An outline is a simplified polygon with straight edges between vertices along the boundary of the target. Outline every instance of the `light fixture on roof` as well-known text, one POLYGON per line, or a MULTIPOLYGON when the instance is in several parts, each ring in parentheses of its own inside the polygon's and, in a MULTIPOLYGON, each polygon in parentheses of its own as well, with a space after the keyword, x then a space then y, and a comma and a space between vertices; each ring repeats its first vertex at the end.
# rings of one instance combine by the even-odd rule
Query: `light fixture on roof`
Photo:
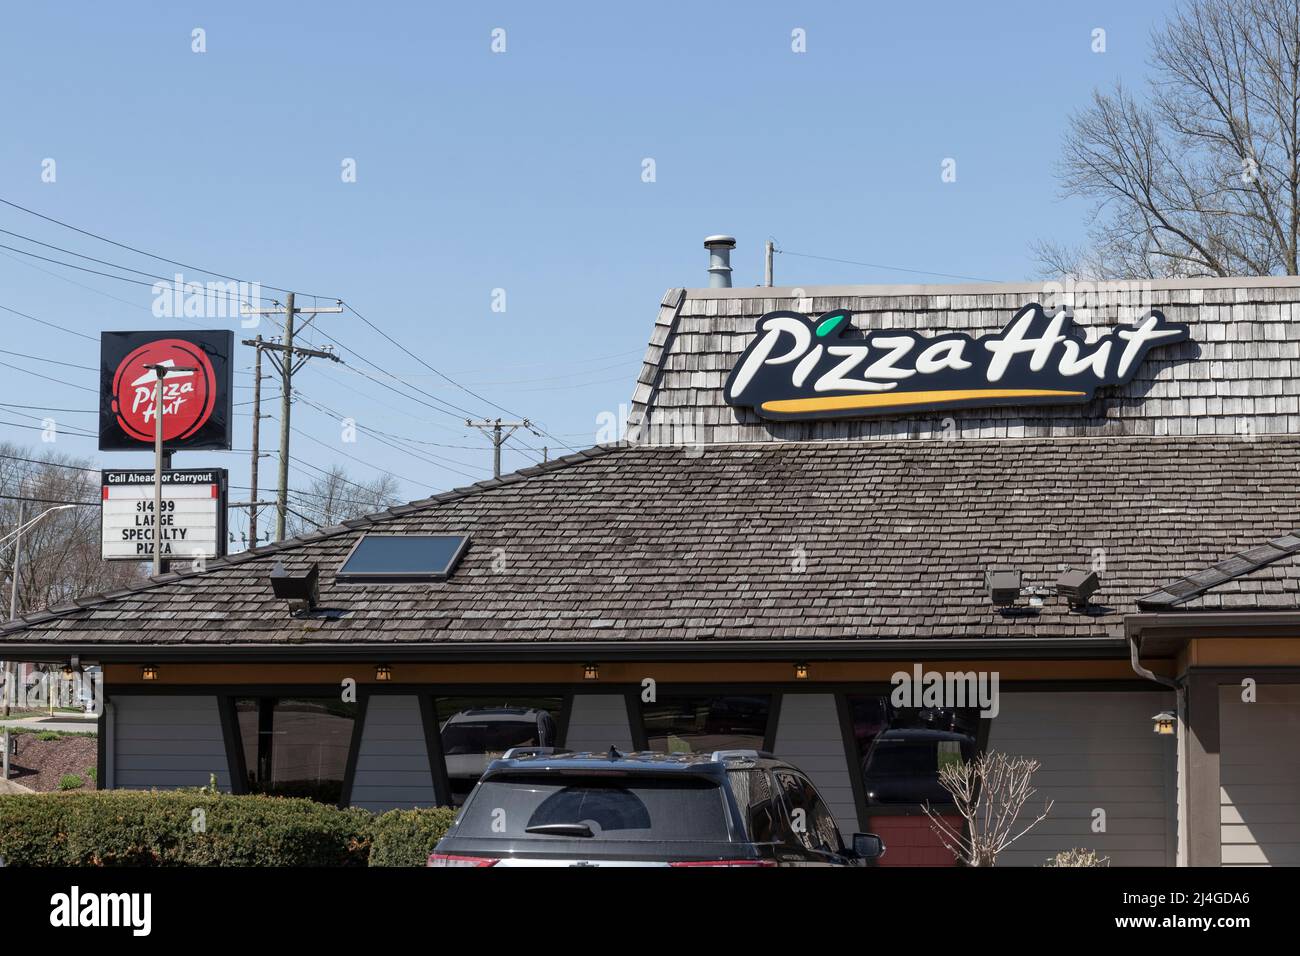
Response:
POLYGON ((291 613, 307 612, 313 610, 319 602, 319 568, 314 562, 306 571, 290 572, 278 561, 269 576, 275 596, 288 601, 291 613))
POLYGON ((1020 570, 1007 570, 1005 571, 986 571, 986 584, 992 603, 997 606, 1014 606, 1020 597, 1022 574, 1020 570))
POLYGON ((1176 734, 1177 719, 1176 715, 1170 711, 1164 711, 1157 714, 1152 717, 1154 733, 1158 735, 1172 735, 1176 734))
POLYGON ((583 680, 599 680, 599 665, 594 663, 584 664, 583 675, 583 680))
POLYGON ((1096 572, 1068 569, 1057 578, 1056 585, 1057 593, 1065 597, 1072 609, 1082 609, 1087 607, 1089 599, 1099 588, 1099 578, 1096 572))

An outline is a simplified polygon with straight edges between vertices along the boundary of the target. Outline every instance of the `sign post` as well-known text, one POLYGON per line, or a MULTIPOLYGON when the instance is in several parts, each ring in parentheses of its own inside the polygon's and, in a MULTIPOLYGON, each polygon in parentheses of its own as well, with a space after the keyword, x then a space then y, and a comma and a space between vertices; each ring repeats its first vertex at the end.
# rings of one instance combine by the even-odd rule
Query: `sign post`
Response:
MULTIPOLYGON (((164 380, 169 373, 193 375, 199 369, 177 367, 169 362, 155 364, 145 364, 145 368, 154 371, 156 376, 154 408, 155 428, 154 510, 156 531, 155 542, 159 541, 157 531, 161 525, 162 503, 163 439, 164 432, 163 423, 165 406, 164 397, 164 380)), ((162 573, 162 549, 155 544, 153 551, 153 574, 156 576, 162 573)))

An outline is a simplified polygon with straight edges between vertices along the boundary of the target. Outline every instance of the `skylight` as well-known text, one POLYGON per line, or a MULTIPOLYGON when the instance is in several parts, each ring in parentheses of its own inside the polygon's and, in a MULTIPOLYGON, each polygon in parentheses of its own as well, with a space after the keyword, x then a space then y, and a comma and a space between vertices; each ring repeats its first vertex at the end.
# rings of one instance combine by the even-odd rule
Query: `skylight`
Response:
POLYGON ((469 542, 469 535, 412 535, 364 534, 346 558, 336 575, 336 580, 342 582, 373 581, 425 581, 446 579, 454 570, 469 542))

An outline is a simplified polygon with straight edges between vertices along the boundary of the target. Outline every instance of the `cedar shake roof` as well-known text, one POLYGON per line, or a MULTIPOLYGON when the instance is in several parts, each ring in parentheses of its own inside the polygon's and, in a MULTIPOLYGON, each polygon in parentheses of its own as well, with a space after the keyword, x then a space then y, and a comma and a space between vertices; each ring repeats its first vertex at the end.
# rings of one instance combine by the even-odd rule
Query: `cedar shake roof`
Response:
POLYGON ((1044 638, 1120 639, 1138 598, 1296 527, 1300 485, 1300 437, 1121 437, 730 444, 686 448, 608 445, 289 541, 209 562, 207 571, 174 575, 23 618, 0 633, 0 643, 72 645, 267 645, 299 648, 308 659, 311 645, 709 641, 1044 638), (469 533, 473 540, 459 567, 446 582, 340 584, 334 574, 361 532, 370 529, 391 533, 469 533), (1026 585, 1050 585, 1064 567, 1089 568, 1102 561, 1095 613, 1072 612, 1054 596, 1038 614, 993 609, 984 588, 985 570, 1020 568, 1026 585), (338 620, 294 618, 273 594, 267 577, 278 560, 291 570, 319 563, 321 606, 343 611, 338 620))

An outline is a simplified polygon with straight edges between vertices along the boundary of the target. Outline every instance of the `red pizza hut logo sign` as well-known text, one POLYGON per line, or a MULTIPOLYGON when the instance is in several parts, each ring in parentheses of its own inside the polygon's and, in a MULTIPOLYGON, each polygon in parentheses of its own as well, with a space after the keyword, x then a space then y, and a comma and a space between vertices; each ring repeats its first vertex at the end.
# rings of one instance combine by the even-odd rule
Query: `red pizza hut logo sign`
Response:
POLYGON ((101 387, 100 450, 145 450, 154 444, 158 419, 156 366, 178 369, 164 378, 162 401, 163 444, 169 449, 227 449, 231 447, 231 355, 234 333, 226 331, 187 332, 105 332, 101 339, 101 387))

